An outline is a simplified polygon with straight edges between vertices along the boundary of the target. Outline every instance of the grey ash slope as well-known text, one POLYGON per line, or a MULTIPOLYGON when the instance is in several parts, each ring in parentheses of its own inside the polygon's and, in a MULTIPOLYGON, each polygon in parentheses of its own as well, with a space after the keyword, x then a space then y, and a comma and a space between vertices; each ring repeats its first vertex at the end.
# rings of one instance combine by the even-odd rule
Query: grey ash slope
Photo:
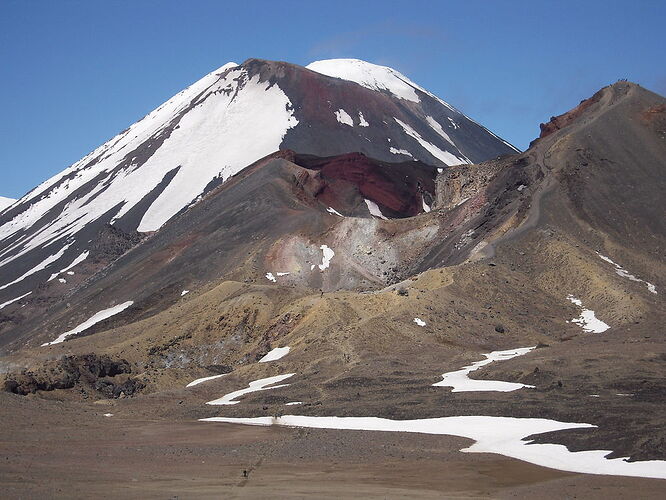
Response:
POLYGON ((120 239, 130 241, 159 229, 163 224, 197 202, 205 194, 253 162, 282 148, 323 157, 357 151, 382 161, 402 162, 419 160, 437 167, 482 160, 516 151, 512 147, 450 106, 391 69, 357 61, 337 63, 337 67, 362 63, 364 70, 387 84, 382 88, 373 88, 286 63, 251 59, 240 65, 230 63, 209 74, 70 167, 27 194, 0 215, 0 305, 32 291, 31 301, 46 289, 51 298, 67 293, 113 259, 116 251, 95 256, 99 234, 109 234, 109 224, 120 239), (72 278, 52 276, 85 256, 87 261, 72 278))

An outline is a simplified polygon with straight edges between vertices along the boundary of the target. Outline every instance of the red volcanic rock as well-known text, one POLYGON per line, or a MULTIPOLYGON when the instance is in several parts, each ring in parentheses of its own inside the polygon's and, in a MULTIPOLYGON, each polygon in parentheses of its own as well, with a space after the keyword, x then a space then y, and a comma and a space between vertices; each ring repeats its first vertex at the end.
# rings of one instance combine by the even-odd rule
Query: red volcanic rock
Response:
POLYGON ((593 104, 599 101, 602 95, 603 89, 589 98, 581 101, 579 105, 567 112, 558 116, 553 116, 548 123, 541 123, 540 126, 541 133, 540 134, 539 139, 546 137, 554 132, 563 128, 575 121, 581 114, 593 104))
POLYGON ((387 216, 394 218, 413 216, 423 212, 423 198, 430 205, 434 199, 436 168, 416 161, 398 164, 383 162, 369 158, 360 153, 351 153, 332 157, 321 158, 308 155, 295 155, 294 163, 305 168, 319 171, 323 184, 316 196, 318 200, 327 205, 336 207, 339 209, 350 208, 358 203, 358 196, 375 202, 387 216))
POLYGON ((641 115, 643 119, 647 122, 652 122, 658 119, 663 117, 666 113, 666 104, 662 104, 660 105, 652 106, 643 111, 641 115))

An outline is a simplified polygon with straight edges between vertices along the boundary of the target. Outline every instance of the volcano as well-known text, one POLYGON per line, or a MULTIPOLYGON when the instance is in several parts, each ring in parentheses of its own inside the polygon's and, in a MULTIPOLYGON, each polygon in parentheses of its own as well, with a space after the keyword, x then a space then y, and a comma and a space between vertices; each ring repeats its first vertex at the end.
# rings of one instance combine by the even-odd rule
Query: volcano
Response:
POLYGON ((306 68, 287 63, 251 59, 240 65, 229 63, 209 74, 70 167, 28 193, 0 215, 0 303, 14 298, 50 280, 53 274, 85 259, 102 236, 132 241, 136 233, 149 234, 200 201, 202 197, 252 163, 280 149, 324 157, 355 152, 383 162, 422 162, 438 168, 484 160, 517 150, 440 99, 391 69, 357 60, 319 61, 306 68), (366 81, 354 76, 361 71, 366 81))

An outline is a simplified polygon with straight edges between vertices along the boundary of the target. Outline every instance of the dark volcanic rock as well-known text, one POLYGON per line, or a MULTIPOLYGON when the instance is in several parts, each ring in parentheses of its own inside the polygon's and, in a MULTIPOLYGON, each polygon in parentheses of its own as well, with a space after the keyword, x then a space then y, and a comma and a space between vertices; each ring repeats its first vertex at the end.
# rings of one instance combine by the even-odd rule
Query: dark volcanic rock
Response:
MULTIPOLYGON (((26 370, 16 373, 5 375, 4 390, 18 394, 24 395, 38 391, 50 391, 58 389, 70 389, 80 382, 97 387, 99 379, 106 377, 115 377, 121 374, 127 374, 131 372, 131 368, 128 362, 124 360, 113 360, 107 355, 100 356, 93 354, 84 355, 66 356, 59 360, 47 362, 36 370, 26 370)), ((140 387, 134 383, 128 390, 133 394, 140 387)), ((108 384, 115 385, 109 381, 108 384)))

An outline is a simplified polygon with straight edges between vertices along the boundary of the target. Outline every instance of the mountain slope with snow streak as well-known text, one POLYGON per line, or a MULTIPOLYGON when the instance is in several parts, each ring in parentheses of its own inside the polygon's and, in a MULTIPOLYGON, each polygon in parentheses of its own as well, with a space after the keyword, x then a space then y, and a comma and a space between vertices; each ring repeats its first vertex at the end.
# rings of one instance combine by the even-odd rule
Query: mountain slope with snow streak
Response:
MULTIPOLYGON (((453 146, 461 151, 469 149, 470 156, 475 158, 471 161, 463 155, 466 161, 461 163, 476 163, 489 158, 478 158, 469 138, 453 143, 443 127, 451 131, 463 129, 461 133, 477 128, 499 140, 513 153, 520 152, 517 148, 506 142, 465 115, 453 106, 417 84, 401 73, 392 68, 371 63, 356 59, 331 59, 316 61, 306 66, 310 70, 333 77, 354 82, 366 88, 390 94, 400 99, 413 102, 424 108, 429 108, 434 104, 438 104, 447 109, 437 110, 441 116, 439 121, 430 116, 424 116, 434 131, 442 136, 453 146)), ((454 135, 461 135, 457 131, 454 135)))
POLYGON ((290 63, 251 59, 240 65, 231 62, 213 71, 68 168, 32 190, 0 214, 0 287, 7 287, 0 290, 0 301, 31 291, 94 245, 102 228, 111 226, 131 239, 138 233, 152 233, 197 202, 203 195, 258 160, 282 148, 323 157, 356 151, 389 163, 416 160, 438 167, 481 160, 515 151, 500 140, 415 84, 405 83, 414 93, 393 93, 322 74, 290 63), (31 279, 18 279, 30 273, 31 279))

